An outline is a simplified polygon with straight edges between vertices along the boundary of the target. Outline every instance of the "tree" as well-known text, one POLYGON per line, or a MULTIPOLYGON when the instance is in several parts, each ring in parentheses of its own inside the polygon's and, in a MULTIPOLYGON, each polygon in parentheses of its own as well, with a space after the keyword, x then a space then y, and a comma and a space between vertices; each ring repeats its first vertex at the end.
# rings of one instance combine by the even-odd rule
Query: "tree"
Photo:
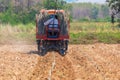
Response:
POLYGON ((67 3, 65 1, 61 0, 44 0, 44 8, 51 9, 62 9, 66 6, 63 6, 67 3))
MULTIPOLYGON (((111 20, 112 18, 111 22, 114 23, 115 14, 116 15, 120 15, 120 0, 105 0, 109 3, 109 7, 111 8, 111 20)), ((116 16, 119 17, 120 17, 120 16, 116 16)))
POLYGON ((100 10, 96 7, 94 7, 92 8, 91 17, 93 19, 97 19, 99 11, 100 10))
POLYGON ((109 13, 109 7, 105 5, 102 5, 101 8, 103 17, 106 17, 110 15, 108 15, 109 13))
POLYGON ((120 0, 108 0, 109 4, 109 7, 113 10, 115 10, 114 14, 116 14, 120 12, 120 0))

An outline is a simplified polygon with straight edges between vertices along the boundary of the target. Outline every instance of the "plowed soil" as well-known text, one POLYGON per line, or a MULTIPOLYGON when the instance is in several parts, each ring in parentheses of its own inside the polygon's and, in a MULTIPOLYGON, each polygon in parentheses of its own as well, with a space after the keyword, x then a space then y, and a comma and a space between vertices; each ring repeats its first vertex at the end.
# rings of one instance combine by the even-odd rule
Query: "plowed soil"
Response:
POLYGON ((44 56, 42 56, 38 55, 36 47, 36 45, 0 45, 0 80, 120 80, 120 44, 94 44, 92 45, 70 45, 69 48, 67 55, 63 57, 59 53, 55 52, 49 52, 44 56), (53 62, 55 63, 54 67, 52 70, 53 62), (50 72, 51 70, 51 74, 50 72))

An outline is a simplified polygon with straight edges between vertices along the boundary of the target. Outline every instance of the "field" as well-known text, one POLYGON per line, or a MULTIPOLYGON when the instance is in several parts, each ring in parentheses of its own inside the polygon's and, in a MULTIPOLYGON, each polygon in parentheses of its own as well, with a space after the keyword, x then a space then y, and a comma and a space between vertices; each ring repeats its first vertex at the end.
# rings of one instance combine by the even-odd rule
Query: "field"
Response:
POLYGON ((37 47, 35 41, 35 25, 31 24, 24 25, 22 24, 12 26, 8 24, 1 24, 0 27, 0 80, 120 80, 120 29, 117 25, 119 24, 114 24, 114 28, 110 23, 96 22, 98 23, 90 22, 82 22, 84 23, 73 22, 72 24, 71 22, 70 36, 71 36, 68 53, 64 57, 62 56, 58 53, 53 51, 48 53, 44 56, 39 55, 37 51, 37 47))
MULTIPOLYGON (((74 22, 70 24, 71 28, 70 29, 70 39, 71 37, 70 42, 72 44, 85 44, 102 43, 113 44, 120 43, 120 28, 117 23, 113 25, 111 23, 107 22, 108 23, 102 22, 74 22)), ((28 43, 32 41, 33 42, 35 42, 35 25, 33 24, 29 24, 25 25, 21 24, 13 26, 9 25, 10 24, 6 25, 2 25, 1 23, 0 28, 0 37, 2 37, 2 41, 0 41, 0 43, 4 43, 5 41, 9 43, 12 43, 12 41, 17 40, 24 41, 28 43), (12 40, 10 41, 6 40, 6 38, 12 40)))
POLYGON ((83 45, 70 45, 69 47, 69 51, 65 57, 63 57, 57 53, 55 52, 48 52, 44 57, 37 54, 36 49, 36 45, 25 45, 21 43, 21 45, 1 45, 0 48, 0 55, 1 53, 0 60, 0 80, 120 80, 120 44, 103 44, 83 45))
POLYGON ((71 36, 72 40, 71 38, 71 43, 77 43, 75 44, 81 43, 79 44, 84 44, 99 43, 97 42, 104 43, 120 43, 119 40, 120 42, 120 35, 119 32, 120 34, 120 29, 117 25, 119 24, 116 24, 112 25, 111 23, 107 22, 108 23, 102 22, 96 22, 98 23, 90 22, 85 23, 87 22, 80 22, 82 23, 74 22, 76 23, 71 23, 71 36))

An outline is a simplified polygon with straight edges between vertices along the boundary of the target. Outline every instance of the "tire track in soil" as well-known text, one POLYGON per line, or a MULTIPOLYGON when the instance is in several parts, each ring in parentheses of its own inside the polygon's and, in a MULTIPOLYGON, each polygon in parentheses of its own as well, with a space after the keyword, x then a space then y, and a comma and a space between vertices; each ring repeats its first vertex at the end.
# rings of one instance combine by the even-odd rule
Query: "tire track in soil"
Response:
POLYGON ((47 53, 49 54, 44 57, 39 56, 37 62, 37 63, 30 78, 29 80, 49 80, 47 79, 48 77, 48 71, 50 70, 51 66, 50 66, 52 62, 51 56, 52 57, 49 53, 47 53))
POLYGON ((56 65, 53 71, 52 76, 52 80, 75 80, 74 68, 73 67, 71 61, 66 57, 69 55, 64 56, 64 57, 60 55, 57 53, 55 53, 56 59, 56 65))
MULTIPOLYGON (((56 61, 53 71, 52 69, 51 80, 75 80, 74 70, 71 63, 67 57, 66 58, 67 54, 65 57, 63 57, 56 52, 54 53, 55 57, 55 61, 56 61)), ((34 70, 29 80, 48 80, 48 79, 50 76, 48 72, 51 70, 51 66, 54 60, 53 61, 53 57, 54 57, 52 53, 48 53, 48 55, 44 57, 38 57, 38 61, 35 68, 34 69, 34 70)))
MULTIPOLYGON (((75 80, 105 80, 105 78, 104 74, 99 72, 101 69, 97 63, 95 60, 94 62, 93 55, 89 55, 89 52, 86 52, 86 49, 85 51, 83 47, 83 51, 82 49, 80 53, 79 51, 80 51, 79 47, 76 47, 76 50, 71 49, 72 51, 70 53, 69 58, 71 58, 71 61, 75 63, 73 63, 74 65, 75 72, 77 79, 75 80), (71 54, 72 53, 74 54, 71 54)), ((72 46, 71 48, 73 48, 72 46)))
POLYGON ((77 45, 73 46, 70 46, 69 55, 68 55, 71 61, 75 63, 72 63, 76 66, 74 66, 76 77, 78 76, 78 79, 76 80, 119 80, 120 78, 118 77, 119 73, 118 75, 119 71, 118 67, 119 66, 118 64, 119 60, 118 57, 119 59, 119 55, 116 53, 120 50, 117 49, 120 49, 120 48, 116 47, 117 46, 112 45, 112 47, 112 48, 109 48, 111 45, 106 46, 103 47, 100 43, 99 46, 100 47, 101 47, 105 50, 104 51, 103 53, 100 49, 101 48, 99 48, 95 45, 96 46, 92 45, 86 45, 88 46, 84 45, 76 46, 77 45), (115 54, 116 57, 115 58, 111 60, 107 60, 107 58, 111 58, 109 57, 106 58, 105 55, 112 55, 110 54, 115 54), (114 63, 114 65, 111 66, 110 64, 108 65, 107 66, 108 62, 112 63, 113 65, 114 63), (113 51, 112 50, 113 48, 114 46, 115 48, 115 50, 113 51), (116 69, 114 69, 115 64, 118 66, 116 66, 116 69), (106 49, 112 49, 111 50, 111 51, 109 50, 106 49), (113 52, 114 53, 110 53, 112 52, 113 52), (116 72, 117 69, 117 74, 116 72), (113 71, 115 72, 112 72, 113 71))
POLYGON ((52 65, 50 71, 49 70, 49 75, 48 80, 51 80, 52 76, 52 73, 55 67, 56 61, 55 57, 55 53, 56 52, 52 51, 53 59, 52 65))
MULTIPOLYGON (((56 62, 54 70, 52 72, 52 79, 50 80, 120 80, 120 67, 119 69, 120 63, 119 57, 120 58, 119 52, 120 50, 120 46, 119 44, 115 45, 96 44, 94 45, 70 45, 69 48, 69 53, 64 57, 61 56, 57 53, 55 53, 55 60, 56 62)), ((36 49, 36 47, 32 45, 33 46, 25 45, 20 46, 18 45, 15 46, 11 45, 6 45, 1 47, 0 48, 0 54, 1 52, 0 62, 1 64, 4 63, 4 65, 2 65, 0 69, 4 72, 4 71, 6 72, 2 74, 4 75, 2 80, 6 80, 10 79, 11 77, 16 79, 17 80, 48 80, 49 73, 48 73, 51 68, 51 67, 53 60, 53 55, 50 53, 43 57, 39 56, 36 54, 26 54, 27 51, 34 50, 36 49), (10 74, 8 77, 8 71, 10 74), (3 68, 5 68, 6 69, 1 69, 3 68), (15 74, 15 75, 13 74, 14 72, 15 74), (9 77, 10 75, 10 78, 9 77)), ((11 80, 13 80, 12 78, 11 80)))

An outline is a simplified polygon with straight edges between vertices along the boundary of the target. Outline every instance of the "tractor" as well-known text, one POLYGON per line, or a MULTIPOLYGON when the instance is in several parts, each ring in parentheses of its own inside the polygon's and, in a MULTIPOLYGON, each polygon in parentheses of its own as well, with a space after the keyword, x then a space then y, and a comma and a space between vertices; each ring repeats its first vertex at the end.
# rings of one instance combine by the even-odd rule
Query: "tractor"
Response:
POLYGON ((37 44, 38 52, 43 55, 47 53, 49 51, 57 51, 62 55, 64 56, 66 53, 68 49, 69 37, 70 39, 69 34, 70 25, 69 20, 68 13, 63 10, 57 10, 53 9, 49 10, 42 9, 42 11, 41 9, 37 15, 36 13, 36 40, 37 44), (48 25, 44 25, 45 22, 52 17, 55 18, 56 15, 58 18, 58 24, 53 24, 55 23, 51 24, 49 23, 48 25))

